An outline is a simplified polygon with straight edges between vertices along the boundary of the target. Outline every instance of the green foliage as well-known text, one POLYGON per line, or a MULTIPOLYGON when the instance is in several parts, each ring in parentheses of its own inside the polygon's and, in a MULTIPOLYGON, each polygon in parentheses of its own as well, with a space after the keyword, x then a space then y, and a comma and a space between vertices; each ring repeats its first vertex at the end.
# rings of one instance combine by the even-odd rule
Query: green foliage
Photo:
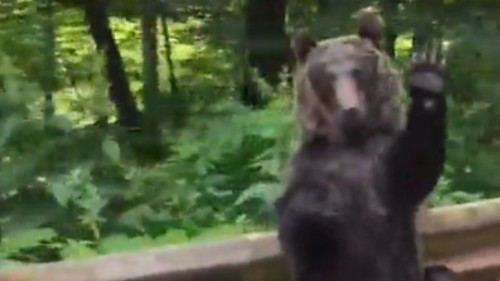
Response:
MULTIPOLYGON (((2 255, 8 255, 19 251, 23 249, 38 246, 40 242, 45 240, 49 240, 53 238, 57 235, 53 229, 47 228, 39 228, 37 229, 29 229, 22 231, 15 232, 13 235, 6 235, 3 239, 4 242, 0 252, 2 255)), ((5 256, 1 257, 5 259, 5 256)))
MULTIPOLYGON (((36 11, 34 1, 21 1, 9 6, 8 13, 0 14, 0 152, 0 267, 16 265, 11 260, 41 262, 64 259, 81 259, 112 252, 129 251, 169 244, 186 243, 273 228, 272 201, 280 194, 283 169, 297 142, 297 131, 290 85, 285 80, 275 90, 261 82, 257 83, 270 102, 264 109, 252 110, 239 103, 242 63, 241 42, 243 1, 191 1, 171 1, 179 14, 169 22, 173 59, 180 90, 172 93, 163 40, 159 33, 159 99, 161 133, 158 147, 168 152, 150 160, 160 152, 150 147, 142 132, 129 131, 111 124, 104 126, 97 122, 103 119, 115 120, 115 110, 107 95, 108 83, 104 70, 104 56, 96 51, 84 23, 82 10, 58 6, 53 18, 56 26, 56 85, 53 98, 56 114, 47 120, 42 117, 42 86, 44 65, 40 51, 46 38, 40 27, 44 22, 36 11)), ((488 24, 480 28, 471 23, 456 25, 457 20, 450 11, 442 28, 451 44, 449 52, 450 117, 446 169, 429 204, 436 206, 467 202, 498 195, 499 177, 496 168, 500 132, 498 125, 499 59, 493 46, 499 45, 496 15, 487 16, 488 24)), ((310 25, 315 33, 322 35, 351 31, 349 18, 368 1, 349 1, 349 5, 338 7, 331 1, 333 13, 318 10, 314 1, 291 1, 287 28, 298 25, 310 25), (336 15, 334 24, 330 24, 332 15, 336 15)), ((138 19, 127 13, 135 7, 128 3, 122 12, 130 17, 120 17, 120 8, 111 21, 114 36, 119 46, 133 95, 141 108, 142 74, 141 37, 138 19)), ((411 28, 423 9, 417 3, 403 2, 396 50, 398 66, 406 63, 411 45, 411 28)), ((435 8, 448 11, 451 7, 438 1, 435 8)))

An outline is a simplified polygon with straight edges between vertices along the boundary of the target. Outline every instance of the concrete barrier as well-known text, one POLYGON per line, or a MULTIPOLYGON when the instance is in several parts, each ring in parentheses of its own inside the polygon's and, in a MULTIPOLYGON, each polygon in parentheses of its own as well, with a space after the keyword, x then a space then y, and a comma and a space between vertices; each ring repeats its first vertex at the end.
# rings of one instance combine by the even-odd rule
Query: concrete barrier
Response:
MULTIPOLYGON (((223 240, 207 243, 172 246, 133 253, 103 255, 97 258, 81 261, 67 261, 35 265, 28 265, 0 272, 0 281, 211 281, 288 281, 289 277, 282 257, 274 233, 248 234, 234 239, 223 240)), ((500 198, 468 204, 432 209, 428 211, 420 225, 424 242, 424 250, 427 263, 445 263, 458 273, 460 280, 467 281, 494 281, 500 278, 500 198)))
POLYGON ((472 281, 495 281, 500 279, 500 199, 492 199, 465 204, 439 208, 429 210, 420 227, 423 236, 425 257, 428 263, 444 263, 451 267, 458 273, 461 280, 472 281))

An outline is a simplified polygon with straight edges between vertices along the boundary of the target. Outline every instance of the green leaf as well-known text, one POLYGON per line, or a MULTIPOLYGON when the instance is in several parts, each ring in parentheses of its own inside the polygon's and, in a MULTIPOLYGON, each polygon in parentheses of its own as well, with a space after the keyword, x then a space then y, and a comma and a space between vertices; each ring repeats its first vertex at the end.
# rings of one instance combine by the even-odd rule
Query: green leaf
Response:
POLYGON ((13 131, 16 127, 22 121, 20 117, 16 115, 10 115, 7 119, 3 124, 0 135, 0 147, 4 145, 11 136, 13 131))
POLYGON ((156 213, 151 207, 146 204, 140 205, 130 209, 125 212, 117 219, 117 223, 121 225, 125 226, 141 231, 146 231, 143 224, 143 219, 153 217, 156 213))
MULTIPOLYGON (((19 267, 24 265, 24 263, 12 260, 4 259, 0 259, 0 271, 3 270, 7 270, 19 267)), ((2 256, 1 252, 0 255, 1 256, 2 256)))
POLYGON ((102 150, 104 154, 108 157, 117 165, 120 161, 120 148, 118 143, 110 137, 106 137, 102 143, 102 150))
POLYGON ((61 206, 66 207, 74 195, 74 191, 73 186, 75 185, 69 184, 67 183, 69 182, 62 180, 66 178, 63 177, 63 179, 58 180, 54 182, 55 183, 49 185, 49 189, 52 194, 56 200, 61 206))
POLYGON ((189 236, 188 236, 186 231, 182 229, 171 229, 165 234, 156 238, 155 241, 158 245, 167 244, 176 244, 189 242, 189 236))
POLYGON ((238 225, 234 225, 224 224, 226 225, 221 225, 214 227, 205 229, 201 234, 193 238, 192 241, 206 241, 211 240, 215 238, 229 237, 236 236, 240 235, 244 233, 244 231, 242 227, 238 225))
POLYGON ((69 132, 72 129, 73 125, 70 119, 65 116, 61 115, 54 115, 53 118, 52 116, 48 122, 48 126, 49 125, 65 132, 69 132))
POLYGON ((4 92, 9 99, 15 103, 19 101, 20 87, 20 82, 13 78, 9 78, 4 80, 4 86, 5 90, 4 92))
POLYGON ((98 255, 98 252, 91 248, 86 245, 83 242, 70 239, 61 251, 60 253, 62 257, 66 260, 67 259, 81 259, 86 258, 93 257, 98 255))
POLYGON ((29 229, 15 232, 9 234, 4 237, 2 245, 0 248, 1 252, 8 253, 15 253, 22 249, 34 247, 39 245, 41 241, 49 240, 57 236, 57 233, 53 229, 49 228, 39 228, 37 229, 29 229))
POLYGON ((236 207, 250 200, 254 199, 258 199, 265 202, 269 202, 276 198, 279 191, 276 184, 258 183, 243 191, 234 204, 236 207))
POLYGON ((153 246, 155 242, 151 238, 147 237, 128 237, 122 233, 118 235, 112 235, 100 240, 98 243, 98 249, 100 253, 109 253, 129 251, 133 251, 142 249, 153 246))

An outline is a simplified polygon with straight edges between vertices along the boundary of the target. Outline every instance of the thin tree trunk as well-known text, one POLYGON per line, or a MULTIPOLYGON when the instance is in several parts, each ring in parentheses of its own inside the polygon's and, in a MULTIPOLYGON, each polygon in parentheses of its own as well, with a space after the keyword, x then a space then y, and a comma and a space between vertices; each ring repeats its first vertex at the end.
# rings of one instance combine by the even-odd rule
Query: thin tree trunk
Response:
POLYGON ((429 40, 428 36, 426 36, 426 34, 425 27, 421 26, 416 26, 414 29, 414 33, 412 39, 412 47, 411 54, 416 54, 420 53, 424 51, 429 40))
POLYGON ((170 39, 170 35, 168 27, 167 18, 167 13, 168 12, 164 11, 161 16, 162 31, 164 40, 165 54, 165 58, 168 68, 169 73, 168 77, 170 86, 170 91, 169 95, 167 108, 168 112, 166 113, 169 121, 172 126, 170 129, 178 129, 184 126, 188 116, 188 103, 187 99, 179 90, 178 82, 175 73, 175 68, 172 57, 172 47, 170 39))
POLYGON ((162 31, 164 39, 165 49, 165 57, 169 70, 169 80, 172 94, 176 94, 178 91, 178 86, 177 79, 176 79, 174 66, 172 58, 172 53, 170 40, 170 36, 168 28, 167 20, 165 15, 162 15, 161 18, 162 27, 162 31))
POLYGON ((55 69, 56 65, 55 48, 55 29, 53 19, 53 2, 50 0, 38 0, 38 9, 41 13, 42 17, 42 27, 44 38, 44 46, 43 55, 44 59, 43 61, 45 70, 42 75, 41 85, 44 93, 44 105, 43 112, 46 119, 50 118, 54 114, 53 93, 55 86, 55 69))
POLYGON ((396 45, 397 35, 393 30, 389 30, 389 28, 385 33, 385 50, 388 56, 392 57, 390 58, 395 58, 396 56, 396 45))
POLYGON ((103 1, 87 0, 84 9, 86 19, 89 26, 89 30, 98 50, 104 50, 106 58, 106 67, 108 79, 110 83, 109 90, 109 98, 114 104, 117 111, 119 124, 129 127, 137 127, 139 124, 140 113, 137 107, 136 102, 131 92, 125 71, 123 61, 109 24, 109 20, 107 12, 107 2, 103 1))

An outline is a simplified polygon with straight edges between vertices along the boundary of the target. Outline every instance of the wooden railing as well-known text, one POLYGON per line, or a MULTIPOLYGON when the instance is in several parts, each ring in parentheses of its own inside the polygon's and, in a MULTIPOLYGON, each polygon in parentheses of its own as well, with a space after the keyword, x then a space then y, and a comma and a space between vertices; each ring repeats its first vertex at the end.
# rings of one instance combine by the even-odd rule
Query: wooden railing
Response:
MULTIPOLYGON (((173 246, 133 253, 104 255, 97 258, 81 261, 67 261, 36 265, 28 265, 0 272, 0 281, 196 281, 284 281, 289 280, 285 265, 279 250, 274 233, 248 234, 239 238, 208 243, 173 246)), ((460 279, 466 281, 494 281, 500 279, 500 198, 467 204, 431 209, 419 223, 424 242, 425 256, 427 263, 444 263, 456 271, 460 279)))

